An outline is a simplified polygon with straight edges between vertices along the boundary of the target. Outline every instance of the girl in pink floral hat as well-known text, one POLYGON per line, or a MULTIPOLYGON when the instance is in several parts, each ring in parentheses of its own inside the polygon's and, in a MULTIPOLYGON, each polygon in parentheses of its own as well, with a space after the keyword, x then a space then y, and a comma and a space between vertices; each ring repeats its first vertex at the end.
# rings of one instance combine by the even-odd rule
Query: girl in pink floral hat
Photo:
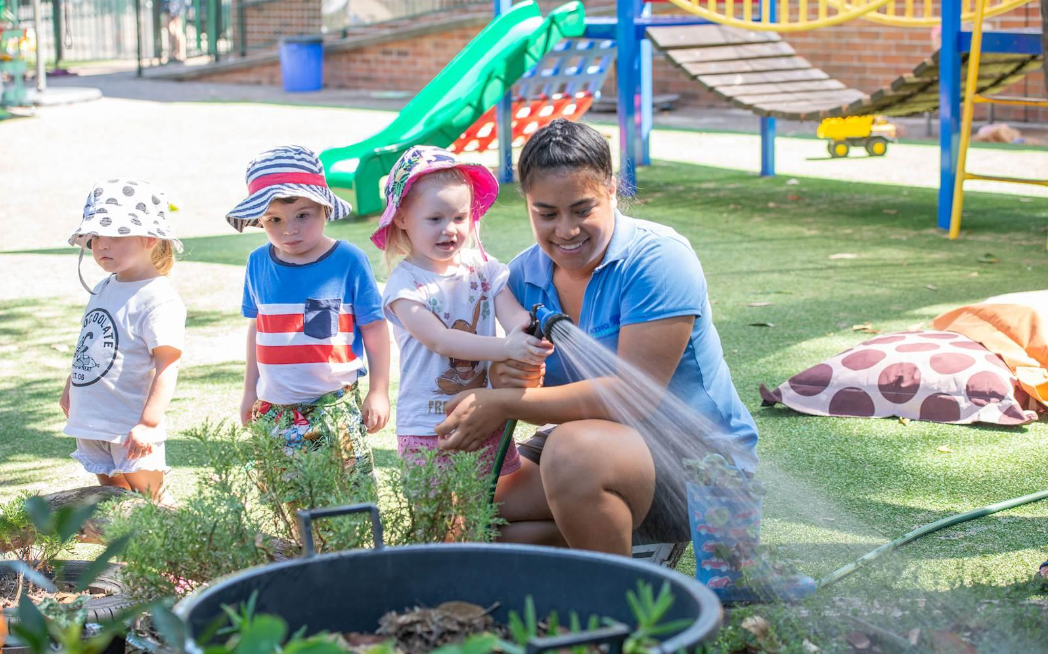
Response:
MULTIPOLYGON (((396 163, 386 182, 387 207, 371 240, 386 253, 387 264, 392 268, 383 297, 383 310, 392 327, 400 349, 401 370, 396 416, 399 455, 411 458, 420 451, 440 448, 434 427, 445 418, 445 403, 464 390, 486 387, 488 362, 515 359, 540 364, 552 351, 552 344, 524 333, 530 317, 507 288, 508 268, 485 254, 478 235, 478 222, 497 198, 498 186, 494 177, 484 166, 461 163, 443 149, 419 145, 408 150, 396 163), (496 337, 496 319, 508 333, 505 337, 496 337)), ((501 434, 500 428, 474 449, 482 450, 483 473, 490 471, 501 434)), ((501 475, 512 473, 522 465, 514 446, 508 452, 501 475)))

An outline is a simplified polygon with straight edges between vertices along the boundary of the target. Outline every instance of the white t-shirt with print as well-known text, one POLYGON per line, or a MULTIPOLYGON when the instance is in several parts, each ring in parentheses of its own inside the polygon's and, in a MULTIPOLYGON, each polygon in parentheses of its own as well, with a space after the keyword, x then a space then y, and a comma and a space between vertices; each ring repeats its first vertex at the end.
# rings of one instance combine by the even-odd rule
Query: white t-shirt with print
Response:
MULTIPOLYGON (((72 361, 69 417, 63 433, 80 439, 121 442, 139 421, 155 374, 155 363, 152 351, 159 346, 167 346, 182 350, 184 345, 186 310, 171 281, 165 276, 134 282, 119 282, 114 275, 100 282, 87 306, 72 361)), ((162 420, 156 431, 157 440, 165 438, 164 425, 162 420)))
POLYGON ((383 312, 392 325, 400 351, 401 368, 396 413, 396 434, 426 436, 435 434, 434 427, 445 419, 444 404, 459 392, 469 389, 487 387, 488 362, 451 359, 431 351, 412 337, 389 307, 395 300, 406 299, 420 303, 436 315, 446 327, 463 330, 483 336, 496 336, 495 298, 505 287, 508 281, 508 268, 491 257, 486 262, 476 250, 464 250, 460 256, 461 263, 444 274, 433 273, 403 260, 392 272, 386 284, 383 296, 383 312))

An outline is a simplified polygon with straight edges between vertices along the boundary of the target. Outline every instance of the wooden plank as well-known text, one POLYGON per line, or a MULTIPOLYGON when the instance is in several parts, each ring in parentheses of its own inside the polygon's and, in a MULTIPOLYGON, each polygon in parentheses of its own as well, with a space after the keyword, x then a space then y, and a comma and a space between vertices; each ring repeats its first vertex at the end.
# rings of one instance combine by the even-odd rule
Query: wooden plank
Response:
POLYGON ((727 98, 738 98, 744 102, 746 96, 783 94, 807 91, 818 91, 837 90, 846 88, 844 84, 837 80, 831 79, 799 82, 761 84, 727 87, 718 87, 714 89, 717 94, 727 98))
POLYGON ((729 46, 675 50, 666 51, 667 56, 680 65, 699 62, 724 61, 736 59, 754 59, 768 57, 778 57, 795 54, 795 51, 787 42, 776 42, 734 46, 729 46))
POLYGON ((721 61, 712 62, 683 64, 682 68, 692 76, 754 72, 766 72, 770 71, 803 69, 812 67, 811 63, 802 57, 793 56, 791 57, 777 57, 757 59, 721 61))
POLYGON ((825 107, 844 106, 864 97, 861 92, 849 89, 832 92, 803 92, 792 94, 754 97, 745 105, 773 110, 798 106, 821 106, 825 107))
POLYGON ((746 30, 719 25, 712 24, 708 25, 651 27, 646 30, 647 37, 660 49, 664 50, 688 48, 699 48, 756 43, 778 42, 782 39, 777 33, 746 30))
POLYGON ((695 77, 701 84, 711 87, 727 87, 756 84, 778 83, 800 81, 808 81, 829 79, 829 75, 818 69, 803 69, 797 70, 750 73, 741 73, 725 75, 711 75, 695 77))

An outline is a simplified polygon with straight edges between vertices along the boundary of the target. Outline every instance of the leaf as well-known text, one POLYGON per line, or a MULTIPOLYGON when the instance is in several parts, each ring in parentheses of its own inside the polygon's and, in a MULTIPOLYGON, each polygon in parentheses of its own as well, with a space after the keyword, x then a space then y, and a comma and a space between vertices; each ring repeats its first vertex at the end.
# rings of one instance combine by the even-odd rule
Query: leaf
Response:
POLYGON ((819 647, 809 641, 810 640, 805 639, 802 643, 802 649, 809 654, 813 654, 821 651, 819 647))
POLYGON ((865 650, 870 648, 872 644, 869 638, 864 634, 860 632, 850 632, 845 637, 848 643, 858 650, 865 650))
POLYGON ((23 594, 20 598, 17 613, 18 622, 11 623, 11 631, 25 642, 35 654, 42 654, 47 651, 50 638, 47 622, 44 617, 35 605, 29 598, 27 594, 23 594))
POLYGON ((47 502, 41 497, 37 495, 27 498, 24 504, 24 508, 38 531, 45 534, 51 534, 51 513, 47 502))
POLYGON ((830 260, 853 259, 858 258, 858 255, 854 253, 839 253, 828 256, 830 260))
POLYGON ((762 327, 766 327, 771 328, 776 326, 772 323, 768 322, 756 322, 754 323, 749 323, 749 326, 762 327))
MULTIPOLYGON (((346 654, 346 650, 341 647, 336 643, 322 638, 311 638, 307 640, 300 640, 291 642, 282 650, 282 654, 346 654)), ((381 644, 374 649, 380 652, 385 651, 394 651, 390 649, 386 649, 381 644)))
POLYGON ((117 538, 110 543, 99 557, 89 563, 84 569, 77 581, 76 589, 81 592, 85 591, 89 586, 108 565, 110 560, 123 552, 131 538, 132 534, 126 534, 117 538))
POLYGON ((973 272, 968 275, 969 278, 974 278, 979 276, 979 273, 977 272, 973 272))
POLYGON ((938 289, 939 288, 934 285, 930 284, 926 284, 925 288, 932 291, 937 291, 938 289))
POLYGON ((939 630, 934 632, 933 637, 933 651, 948 654, 976 654, 977 650, 969 643, 960 638, 957 634, 944 630, 939 630))
POLYGON ((779 206, 774 202, 768 202, 767 205, 768 208, 776 208, 779 206))
POLYGON ((764 307, 772 305, 772 302, 751 302, 747 304, 747 306, 752 307, 764 307))
POLYGON ((186 643, 186 628, 182 620, 163 604, 158 603, 153 605, 151 613, 153 626, 163 639, 165 643, 179 651, 183 651, 186 643))
POLYGON ((899 417, 899 421, 902 425, 907 426, 910 424, 911 420, 910 418, 903 417, 899 417))
POLYGON ((939 447, 938 446, 937 451, 944 453, 951 453, 954 451, 948 446, 944 445, 939 447))
POLYGON ((786 185, 798 185, 800 181, 796 178, 790 178, 790 179, 786 181, 786 185))
POLYGON ((54 522, 55 532, 62 543, 65 543, 79 532, 81 528, 90 518, 98 507, 95 503, 72 508, 64 508, 58 511, 54 515, 54 522))
POLYGON ((898 212, 898 210, 892 209, 884 209, 881 211, 885 214, 890 215, 896 215, 898 212))
POLYGON ((875 329, 870 321, 865 323, 852 326, 852 332, 860 332, 872 334, 876 334, 880 333, 880 330, 875 329))
POLYGON ((977 259, 976 261, 980 263, 987 264, 993 264, 998 263, 998 258, 994 255, 990 253, 986 253, 977 259))
POLYGON ((767 619, 761 616, 758 615, 745 618, 741 624, 742 629, 748 631, 754 635, 760 645, 766 649, 770 649, 767 645, 773 645, 770 632, 771 626, 767 619))
POLYGON ((801 196, 800 196, 796 194, 790 194, 788 195, 787 196, 787 200, 790 201, 797 201, 801 200, 801 196))
POLYGON ((272 654, 277 651, 287 632, 287 624, 283 619, 272 615, 260 615, 256 617, 241 630, 239 640, 235 649, 235 654, 272 654))

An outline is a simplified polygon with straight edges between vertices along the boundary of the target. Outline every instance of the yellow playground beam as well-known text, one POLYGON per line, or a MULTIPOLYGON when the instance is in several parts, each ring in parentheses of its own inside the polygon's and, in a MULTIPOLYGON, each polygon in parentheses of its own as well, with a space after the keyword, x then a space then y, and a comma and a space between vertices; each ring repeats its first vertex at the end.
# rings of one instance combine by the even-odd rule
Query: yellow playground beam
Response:
MULTIPOLYGON (((909 28, 933 27, 941 21, 930 0, 922 0, 919 13, 916 0, 817 0, 816 9, 813 13, 810 0, 771 0, 760 4, 759 11, 754 11, 755 0, 736 0, 723 3, 723 11, 716 0, 707 0, 704 7, 701 0, 668 0, 680 9, 716 23, 757 31, 790 32, 808 31, 840 24, 856 19, 861 19, 885 25, 909 28), (772 2, 778 2, 778 21, 772 23, 770 8, 772 2), (735 17, 735 3, 742 4, 742 19, 735 17)), ((998 0, 988 2, 983 11, 984 18, 994 17, 1013 10, 1033 0, 998 0)), ((962 22, 972 22, 976 12, 971 0, 965 0, 962 22)))

